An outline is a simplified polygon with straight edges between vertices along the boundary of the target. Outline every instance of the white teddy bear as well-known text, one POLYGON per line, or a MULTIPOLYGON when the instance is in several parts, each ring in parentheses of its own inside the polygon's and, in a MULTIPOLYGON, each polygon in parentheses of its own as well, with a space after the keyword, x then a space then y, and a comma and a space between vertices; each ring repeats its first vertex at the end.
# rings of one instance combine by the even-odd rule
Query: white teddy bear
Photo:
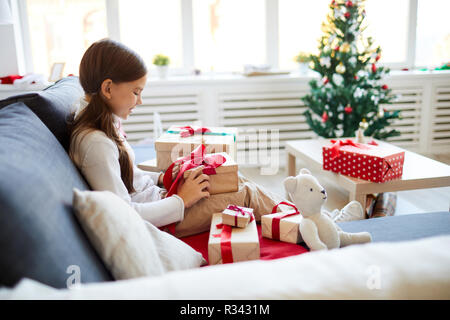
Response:
POLYGON ((370 233, 366 232, 354 233, 349 233, 345 232, 327 215, 321 212, 321 208, 327 199, 327 195, 325 190, 314 176, 312 176, 309 170, 303 168, 296 177, 289 177, 284 180, 285 189, 293 202, 303 216, 299 227, 302 238, 308 247, 312 250, 332 249, 354 244, 371 242, 372 239, 370 233))

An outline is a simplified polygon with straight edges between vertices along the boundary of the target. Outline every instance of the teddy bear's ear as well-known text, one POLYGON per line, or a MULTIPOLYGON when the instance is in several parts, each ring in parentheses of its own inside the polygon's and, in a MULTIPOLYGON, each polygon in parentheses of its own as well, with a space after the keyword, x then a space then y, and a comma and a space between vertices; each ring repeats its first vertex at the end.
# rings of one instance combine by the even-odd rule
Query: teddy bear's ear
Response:
POLYGON ((308 169, 304 168, 303 167, 300 171, 300 174, 310 174, 311 176, 311 173, 308 169))
POLYGON ((294 177, 287 177, 284 181, 283 183, 286 191, 289 193, 293 193, 295 190, 297 182, 297 179, 294 177))

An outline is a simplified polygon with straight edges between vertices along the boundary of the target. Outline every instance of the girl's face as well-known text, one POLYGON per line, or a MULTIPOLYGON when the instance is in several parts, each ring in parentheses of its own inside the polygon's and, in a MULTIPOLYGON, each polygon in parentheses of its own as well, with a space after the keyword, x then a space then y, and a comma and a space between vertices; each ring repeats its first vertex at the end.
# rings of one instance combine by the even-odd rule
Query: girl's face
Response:
POLYGON ((126 120, 136 106, 142 104, 141 94, 146 84, 147 76, 143 76, 143 77, 134 81, 129 82, 117 83, 112 82, 110 79, 105 80, 102 85, 102 92, 108 104, 111 108, 113 113, 125 120, 126 120))

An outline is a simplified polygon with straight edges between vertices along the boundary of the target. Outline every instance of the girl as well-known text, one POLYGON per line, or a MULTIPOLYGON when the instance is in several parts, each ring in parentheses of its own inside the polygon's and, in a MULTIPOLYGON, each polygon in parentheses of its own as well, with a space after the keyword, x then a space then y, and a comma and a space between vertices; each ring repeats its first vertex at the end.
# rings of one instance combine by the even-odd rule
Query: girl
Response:
POLYGON ((143 218, 158 227, 176 222, 176 236, 181 237, 209 230, 212 213, 223 211, 229 203, 253 208, 256 220, 260 220, 261 215, 271 213, 272 208, 283 199, 262 189, 258 186, 242 177, 239 178, 239 191, 209 196, 209 177, 201 171, 202 167, 197 168, 179 187, 176 195, 165 197, 166 191, 162 185, 163 174, 143 171, 134 164, 135 157, 132 149, 125 139, 120 127, 120 119, 126 120, 136 106, 142 104, 141 94, 147 82, 147 69, 139 55, 122 44, 108 39, 103 39, 92 44, 85 53, 81 61, 79 71, 79 81, 85 93, 73 115, 69 125, 71 135, 70 156, 93 190, 109 190, 128 202, 143 218))

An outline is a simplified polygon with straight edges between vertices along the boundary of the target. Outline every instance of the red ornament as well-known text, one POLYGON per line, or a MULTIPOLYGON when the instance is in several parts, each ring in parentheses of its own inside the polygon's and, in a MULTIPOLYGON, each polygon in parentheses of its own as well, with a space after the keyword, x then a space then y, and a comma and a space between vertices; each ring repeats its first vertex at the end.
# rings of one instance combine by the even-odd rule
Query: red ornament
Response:
POLYGON ((348 1, 344 4, 348 7, 352 7, 353 5, 352 1, 348 1))
POLYGON ((374 74, 377 70, 377 68, 375 64, 372 64, 372 71, 374 74))
POLYGON ((389 87, 385 84, 381 87, 383 90, 387 90, 388 88, 389 87))
POLYGON ((340 47, 341 46, 337 46, 333 49, 336 51, 339 51, 340 47))
POLYGON ((344 109, 345 113, 348 114, 352 113, 353 110, 351 106, 349 105, 347 105, 344 109))
POLYGON ((325 123, 328 119, 329 118, 327 113, 326 112, 325 110, 322 115, 322 122, 325 123))
POLYGON ((330 80, 326 77, 324 77, 323 80, 323 84, 326 85, 329 81, 330 80))
POLYGON ((375 59, 377 61, 381 58, 380 54, 378 54, 375 59))
POLYGON ((350 18, 350 12, 347 11, 344 15, 346 19, 347 17, 347 19, 350 18))
POLYGON ((358 80, 358 76, 356 75, 354 75, 354 80, 358 80))

